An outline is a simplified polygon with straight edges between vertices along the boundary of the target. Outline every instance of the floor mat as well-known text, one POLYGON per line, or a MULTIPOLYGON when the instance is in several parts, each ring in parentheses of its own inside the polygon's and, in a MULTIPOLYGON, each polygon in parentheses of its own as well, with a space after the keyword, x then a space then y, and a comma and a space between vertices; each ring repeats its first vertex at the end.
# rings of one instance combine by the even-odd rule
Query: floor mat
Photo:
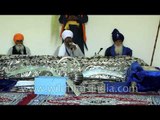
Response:
POLYGON ((84 94, 80 96, 75 96, 71 95, 67 96, 55 96, 39 95, 34 98, 29 104, 30 105, 160 105, 160 96, 158 95, 135 95, 117 94, 84 94))
POLYGON ((0 93, 0 105, 17 105, 25 96, 26 98, 28 94, 26 93, 0 93))

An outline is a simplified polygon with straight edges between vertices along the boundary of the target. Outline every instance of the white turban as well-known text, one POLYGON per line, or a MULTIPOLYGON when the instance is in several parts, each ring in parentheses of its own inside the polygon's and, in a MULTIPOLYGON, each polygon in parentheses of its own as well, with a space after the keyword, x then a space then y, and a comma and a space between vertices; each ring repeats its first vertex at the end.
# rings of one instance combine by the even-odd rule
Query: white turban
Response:
POLYGON ((74 38, 73 37, 73 32, 69 30, 64 30, 62 34, 62 39, 64 40, 68 37, 74 38))

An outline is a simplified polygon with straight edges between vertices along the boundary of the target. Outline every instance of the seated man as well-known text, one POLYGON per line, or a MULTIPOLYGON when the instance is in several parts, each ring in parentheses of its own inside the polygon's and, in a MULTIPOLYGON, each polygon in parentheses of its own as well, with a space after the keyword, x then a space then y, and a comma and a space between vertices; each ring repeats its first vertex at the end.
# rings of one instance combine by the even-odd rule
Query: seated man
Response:
POLYGON ((9 55, 31 55, 30 49, 27 47, 23 45, 23 42, 24 38, 23 34, 19 33, 18 33, 16 34, 15 34, 13 38, 15 45, 9 49, 8 54, 9 55))
POLYGON ((73 42, 72 40, 73 36, 73 32, 69 30, 64 30, 62 34, 63 44, 59 47, 57 49, 54 54, 54 56, 69 56, 73 57, 80 56, 84 56, 84 55, 78 45, 73 42))
POLYGON ((123 55, 132 56, 132 50, 130 48, 123 46, 124 37, 123 34, 122 34, 116 29, 114 29, 112 33, 112 37, 114 44, 108 48, 107 48, 105 52, 105 56, 112 56, 123 55))

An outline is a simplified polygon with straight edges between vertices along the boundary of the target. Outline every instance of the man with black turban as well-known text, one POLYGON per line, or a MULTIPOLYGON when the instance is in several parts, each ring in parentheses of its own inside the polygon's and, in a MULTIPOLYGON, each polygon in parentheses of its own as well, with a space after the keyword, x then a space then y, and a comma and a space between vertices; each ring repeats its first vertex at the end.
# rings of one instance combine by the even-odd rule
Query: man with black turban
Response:
POLYGON ((122 34, 116 29, 114 29, 112 33, 112 39, 114 43, 113 45, 107 48, 105 52, 105 56, 112 56, 123 55, 132 56, 132 50, 130 48, 123 46, 124 37, 123 34, 122 34))

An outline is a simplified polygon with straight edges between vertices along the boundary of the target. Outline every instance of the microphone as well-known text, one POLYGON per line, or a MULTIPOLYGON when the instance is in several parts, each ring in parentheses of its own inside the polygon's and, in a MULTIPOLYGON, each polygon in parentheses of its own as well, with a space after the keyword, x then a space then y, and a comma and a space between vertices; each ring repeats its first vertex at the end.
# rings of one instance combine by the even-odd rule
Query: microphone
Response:
POLYGON ((99 54, 103 49, 104 48, 100 48, 99 52, 96 54, 99 54))

